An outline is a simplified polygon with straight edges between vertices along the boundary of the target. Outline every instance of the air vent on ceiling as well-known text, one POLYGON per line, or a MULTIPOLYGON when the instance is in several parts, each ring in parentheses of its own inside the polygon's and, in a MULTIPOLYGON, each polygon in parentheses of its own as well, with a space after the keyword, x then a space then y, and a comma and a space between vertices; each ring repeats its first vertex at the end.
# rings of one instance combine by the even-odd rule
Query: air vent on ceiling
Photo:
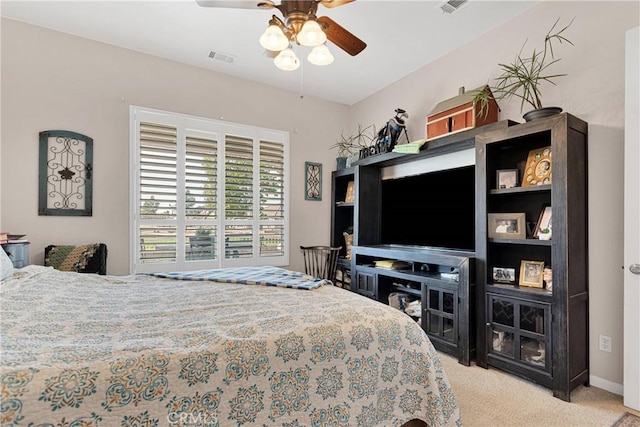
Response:
POLYGON ((469 1, 470 0, 449 0, 439 4, 438 7, 446 13, 450 14, 456 11, 469 1))
POLYGON ((209 58, 218 60, 226 63, 231 64, 235 61, 236 57, 236 56, 217 51, 211 49, 208 55, 209 58))

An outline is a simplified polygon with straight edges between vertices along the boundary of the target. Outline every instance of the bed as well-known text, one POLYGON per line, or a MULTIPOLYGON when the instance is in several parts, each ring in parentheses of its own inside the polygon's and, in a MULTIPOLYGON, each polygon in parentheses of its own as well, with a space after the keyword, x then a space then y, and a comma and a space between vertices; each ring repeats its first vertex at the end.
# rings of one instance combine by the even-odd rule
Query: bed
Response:
POLYGON ((49 267, 31 266, 15 270, 0 283, 1 323, 0 426, 400 426, 409 421, 419 419, 431 426, 460 425, 460 416, 450 384, 437 353, 421 328, 403 312, 307 276, 314 286, 266 283, 244 284, 203 277, 105 276, 58 271, 49 267))

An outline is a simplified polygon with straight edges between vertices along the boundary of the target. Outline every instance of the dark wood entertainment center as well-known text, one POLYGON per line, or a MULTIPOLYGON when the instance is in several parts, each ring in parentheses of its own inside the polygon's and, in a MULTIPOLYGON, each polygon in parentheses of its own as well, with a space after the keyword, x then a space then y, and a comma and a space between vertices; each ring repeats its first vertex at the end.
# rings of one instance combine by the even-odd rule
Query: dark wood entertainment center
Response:
MULTIPOLYGON (((569 114, 562 114, 521 124, 510 121, 502 121, 433 140, 418 154, 385 153, 362 159, 350 168, 334 171, 332 177, 331 245, 343 247, 339 265, 351 290, 386 304, 391 293, 400 292, 420 301, 422 306, 419 322, 438 350, 455 356, 461 364, 468 366, 474 358, 478 366, 499 368, 552 389, 554 396, 569 401, 571 390, 581 384, 588 384, 588 304, 586 172, 587 123, 569 114), (446 241, 438 240, 434 246, 429 244, 429 230, 418 233, 411 243, 392 241, 397 237, 384 222, 382 204, 391 197, 384 194, 383 169, 450 154, 470 150, 475 153, 475 182, 472 189, 475 209, 471 248, 465 236, 452 239, 453 244, 466 247, 446 246, 446 241), (521 212, 529 223, 536 223, 543 206, 551 206, 553 221, 552 240, 535 240, 529 233, 522 239, 488 238, 488 214, 521 212), (553 176, 550 184, 499 189, 496 180, 497 170, 518 170, 518 180, 522 178, 529 152, 551 146, 553 176), (521 260, 535 260, 553 267, 553 291, 520 285, 517 276, 514 284, 493 283, 492 267, 509 267, 519 273, 521 260), (376 261, 401 261, 407 264, 404 269, 376 268, 376 261), (345 230, 353 230, 353 245, 350 259, 346 259, 345 230), (349 181, 354 181, 354 202, 344 202, 349 181)), ((445 201, 430 200, 427 188, 423 196, 418 194, 406 202, 407 221, 398 220, 398 226, 410 227, 420 225, 419 219, 431 217, 422 209, 437 210, 445 201)), ((456 203, 456 196, 445 203, 456 203)))

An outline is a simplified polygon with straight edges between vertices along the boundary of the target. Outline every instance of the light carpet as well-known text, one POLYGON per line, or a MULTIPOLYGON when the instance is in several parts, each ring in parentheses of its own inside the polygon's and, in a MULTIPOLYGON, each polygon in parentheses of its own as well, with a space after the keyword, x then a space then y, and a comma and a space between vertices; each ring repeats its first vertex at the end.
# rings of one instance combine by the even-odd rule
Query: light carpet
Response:
POLYGON ((622 396, 594 387, 579 386, 571 394, 571 402, 566 402, 553 396, 552 391, 494 368, 484 369, 473 364, 469 367, 459 364, 455 358, 441 353, 441 357, 459 406, 463 427, 515 427, 519 426, 534 427, 574 427, 612 427, 626 412, 640 416, 640 412, 632 410, 623 405, 622 396))

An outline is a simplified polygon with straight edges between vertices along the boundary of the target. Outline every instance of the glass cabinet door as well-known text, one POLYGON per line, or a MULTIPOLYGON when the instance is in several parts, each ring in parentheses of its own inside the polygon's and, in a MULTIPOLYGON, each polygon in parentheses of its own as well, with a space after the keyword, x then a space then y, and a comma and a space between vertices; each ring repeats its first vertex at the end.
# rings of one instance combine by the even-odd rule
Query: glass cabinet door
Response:
POLYGON ((457 316, 457 292, 449 289, 442 289, 429 287, 427 291, 427 303, 426 330, 428 334, 435 336, 451 343, 457 344, 457 326, 456 322, 457 316))
POLYGON ((545 370, 548 365, 550 360, 546 343, 547 337, 547 329, 546 324, 549 311, 549 307, 520 304, 519 308, 520 346, 520 351, 519 358, 521 362, 529 364, 539 368, 545 370))
POLYGON ((489 313, 492 325, 491 330, 489 348, 490 352, 498 353, 514 359, 514 334, 515 324, 514 320, 515 316, 515 312, 514 303, 510 301, 497 298, 490 298, 490 302, 489 313))
POLYGON ((489 321, 488 349, 490 354, 510 359, 526 366, 547 372, 551 370, 550 357, 550 305, 542 303, 495 295, 487 293, 487 298, 489 321))

